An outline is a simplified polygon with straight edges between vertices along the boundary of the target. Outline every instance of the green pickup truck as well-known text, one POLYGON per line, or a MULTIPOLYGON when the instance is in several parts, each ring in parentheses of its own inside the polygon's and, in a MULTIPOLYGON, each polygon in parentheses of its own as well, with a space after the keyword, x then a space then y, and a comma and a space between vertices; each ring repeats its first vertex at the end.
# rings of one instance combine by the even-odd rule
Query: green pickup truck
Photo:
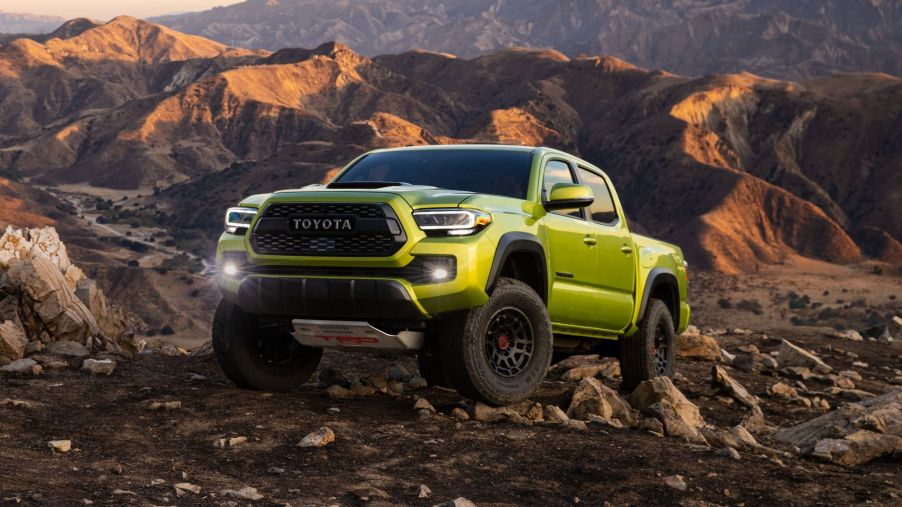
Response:
POLYGON ((619 353, 624 391, 646 379, 674 373, 675 336, 689 325, 686 264, 678 247, 630 232, 616 192, 605 172, 567 153, 548 148, 494 145, 446 145, 377 150, 357 157, 327 184, 248 197, 226 213, 225 228, 217 247, 218 284, 224 297, 213 319, 213 345, 218 362, 227 376, 239 387, 286 391, 307 382, 319 364, 323 348, 417 354, 422 375, 430 384, 451 387, 470 398, 497 405, 513 403, 533 394, 554 357, 600 350, 619 353))

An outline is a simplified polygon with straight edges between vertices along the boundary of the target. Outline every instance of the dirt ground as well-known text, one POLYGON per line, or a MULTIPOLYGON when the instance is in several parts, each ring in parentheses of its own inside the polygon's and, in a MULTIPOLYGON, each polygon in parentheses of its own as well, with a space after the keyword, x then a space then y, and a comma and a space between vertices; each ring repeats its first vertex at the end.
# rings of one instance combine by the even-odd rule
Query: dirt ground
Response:
MULTIPOLYGON (((330 400, 316 381, 289 395, 237 390, 224 378, 211 357, 173 357, 148 353, 121 363, 111 377, 92 377, 73 368, 49 370, 39 377, 0 376, 0 399, 28 400, 32 407, 0 405, 0 503, 35 505, 259 505, 431 505, 463 496, 479 505, 670 505, 902 505, 902 466, 897 458, 885 458, 851 468, 795 457, 779 460, 744 452, 738 461, 673 438, 655 436, 637 429, 616 429, 590 424, 588 431, 507 423, 460 422, 444 414, 465 401, 455 392, 438 388, 409 389, 402 397, 379 394, 355 400, 330 400), (335 430, 336 441, 325 448, 297 448, 302 437, 323 425, 335 430), (224 497, 221 490, 255 487, 264 498, 257 501, 224 497), (413 408, 415 397, 427 398, 439 413, 423 419, 413 408), (214 448, 214 440, 236 436, 248 437, 247 443, 230 449, 214 448), (70 438, 73 450, 54 454, 47 441, 70 438), (182 407, 171 411, 148 410, 151 401, 177 401, 182 407), (684 492, 665 485, 663 477, 680 474, 688 486, 684 492), (199 485, 201 492, 176 496, 175 483, 199 485), (431 498, 417 498, 421 483, 432 490, 431 498)), ((773 272, 743 279, 693 273, 695 321, 699 326, 731 329, 716 340, 734 354, 740 345, 754 343, 764 354, 778 349, 781 337, 814 350, 836 370, 857 370, 862 376, 855 387, 875 393, 885 392, 902 367, 902 348, 875 341, 855 342, 827 335, 834 326, 851 326, 870 312, 899 314, 900 278, 885 275, 869 277, 862 267, 829 275, 773 272), (841 310, 828 325, 793 325, 787 319, 819 312, 827 300, 841 310), (822 306, 788 310, 785 294, 791 290, 817 297, 822 306), (764 314, 720 307, 718 299, 760 299, 764 314), (866 299, 846 309, 837 299, 866 299), (731 332, 736 327, 751 328, 752 334, 731 332)), ((712 362, 681 361, 676 385, 697 405, 708 422, 725 428, 739 423, 745 411, 708 392, 712 362)), ((730 368, 730 374, 760 398, 768 423, 784 427, 819 416, 824 410, 779 403, 767 395, 767 386, 784 379, 730 368)), ((383 373, 396 364, 416 373, 415 360, 407 357, 381 357, 328 352, 321 368, 337 368, 350 378, 383 373)), ((553 371, 533 400, 566 407, 575 384, 559 381, 553 371)), ((790 451, 764 435, 762 444, 790 451)), ((826 389, 815 381, 807 381, 809 390, 826 389)), ((841 400, 827 398, 834 408, 841 400)))

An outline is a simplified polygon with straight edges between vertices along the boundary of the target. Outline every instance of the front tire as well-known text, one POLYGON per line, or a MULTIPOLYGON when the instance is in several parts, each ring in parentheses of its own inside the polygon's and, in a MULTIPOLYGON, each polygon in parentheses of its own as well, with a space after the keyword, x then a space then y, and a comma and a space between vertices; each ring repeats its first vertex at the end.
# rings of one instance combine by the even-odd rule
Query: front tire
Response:
POLYGON ((222 300, 217 308, 214 318, 212 334, 212 344, 217 361, 228 379, 240 388, 270 391, 289 391, 302 385, 309 379, 319 364, 322 354, 322 349, 303 346, 295 340, 284 325, 274 324, 265 325, 259 322, 258 316, 243 311, 235 304, 222 300))
POLYGON ((553 342, 550 320, 544 302, 532 288, 520 281, 502 277, 497 283, 489 301, 483 306, 469 310, 461 319, 448 320, 447 335, 441 343, 445 376, 454 388, 466 397, 492 405, 508 405, 525 399, 539 387, 549 366, 553 351, 553 342))
POLYGON ((672 316, 667 306, 663 301, 653 298, 648 300, 648 305, 645 316, 640 323, 638 332, 620 341, 620 355, 622 382, 621 389, 626 392, 634 390, 640 383, 653 377, 662 376, 672 377, 675 370, 675 333, 672 316))

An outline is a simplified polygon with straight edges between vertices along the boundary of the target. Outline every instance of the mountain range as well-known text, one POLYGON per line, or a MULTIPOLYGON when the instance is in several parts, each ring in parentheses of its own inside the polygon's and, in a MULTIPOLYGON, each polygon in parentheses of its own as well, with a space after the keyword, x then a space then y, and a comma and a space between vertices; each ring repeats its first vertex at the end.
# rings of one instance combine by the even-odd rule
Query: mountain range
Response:
POLYGON ((470 59, 421 50, 369 58, 338 42, 276 51, 238 49, 134 18, 121 17, 104 24, 73 19, 51 36, 15 39, 0 46, 0 172, 21 187, 48 186, 91 192, 152 195, 176 236, 213 237, 221 231, 221 212, 243 195, 320 181, 336 168, 367 149, 401 145, 479 141, 553 146, 578 154, 605 169, 615 182, 630 218, 648 232, 682 245, 692 265, 728 272, 751 271, 762 263, 784 262, 798 255, 839 263, 860 261, 864 255, 902 264, 902 216, 898 213, 902 184, 902 79, 881 73, 848 74, 791 82, 738 73, 692 78, 638 67, 614 57, 568 57, 554 50, 505 49, 470 59))
POLYGON ((368 56, 403 52, 417 48, 472 57, 511 47, 553 48, 573 58, 582 55, 612 55, 644 67, 693 76, 744 71, 784 79, 800 79, 840 72, 877 71, 902 75, 902 3, 898 0, 455 0, 366 0, 322 2, 318 0, 251 0, 200 12, 161 17, 155 21, 181 31, 207 37, 230 45, 275 50, 286 47, 313 47, 328 39, 341 42, 368 56))
POLYGON ((57 16, 43 15, 24 13, 16 13, 0 11, 0 33, 9 34, 42 33, 50 32, 65 21, 65 19, 57 16))

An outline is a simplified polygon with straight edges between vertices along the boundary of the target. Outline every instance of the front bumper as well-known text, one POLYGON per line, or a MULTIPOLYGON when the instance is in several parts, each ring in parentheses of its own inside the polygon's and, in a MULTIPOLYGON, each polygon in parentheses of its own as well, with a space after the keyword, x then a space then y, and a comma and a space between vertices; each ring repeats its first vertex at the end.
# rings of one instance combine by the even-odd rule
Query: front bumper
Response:
POLYGON ((383 319, 391 315, 391 320, 420 320, 424 318, 424 312, 413 300, 407 290, 399 281, 374 279, 283 277, 271 277, 249 276, 240 282, 237 295, 237 302, 242 309, 250 313, 294 317, 333 319, 361 319, 366 320, 383 319))
POLYGON ((222 267, 227 259, 241 259, 244 264, 234 276, 221 272, 216 277, 223 297, 251 313, 313 319, 400 320, 426 320, 437 314, 480 306, 488 300, 485 288, 495 249, 495 242, 481 235, 464 238, 422 238, 391 258, 326 258, 257 256, 247 249, 244 237, 226 234, 220 239, 217 255, 217 264, 222 267), (451 279, 443 282, 419 283, 404 268, 411 266, 419 256, 434 257, 454 257, 456 268, 451 279))

